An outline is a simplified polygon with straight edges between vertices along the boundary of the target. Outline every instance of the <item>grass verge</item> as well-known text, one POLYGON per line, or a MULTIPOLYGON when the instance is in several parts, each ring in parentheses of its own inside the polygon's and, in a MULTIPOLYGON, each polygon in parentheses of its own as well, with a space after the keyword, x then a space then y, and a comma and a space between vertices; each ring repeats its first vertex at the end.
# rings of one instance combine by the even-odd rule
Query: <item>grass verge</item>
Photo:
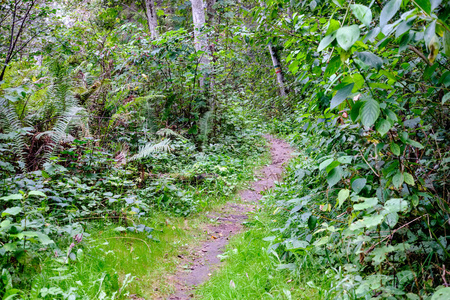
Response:
MULTIPOLYGON (((239 171, 234 168, 232 174, 217 179, 207 180, 198 186, 186 185, 184 190, 189 190, 195 198, 201 200, 198 212, 185 217, 179 216, 156 210, 146 217, 130 220, 126 223, 106 219, 99 222, 86 222, 84 232, 89 232, 81 243, 75 243, 70 252, 75 254, 76 259, 72 260, 71 256, 46 259, 38 275, 34 278, 30 295, 32 299, 152 299, 169 296, 174 291, 169 278, 176 270, 179 263, 178 255, 188 256, 190 250, 204 240, 203 228, 211 221, 206 217, 206 211, 218 211, 226 202, 235 200, 237 191, 245 187, 248 181, 254 180, 254 170, 269 162, 270 156, 267 150, 262 155, 242 156, 239 171), (143 228, 143 232, 130 232, 125 228, 136 225, 131 223, 139 224, 143 228)), ((227 168, 226 164, 221 166, 222 169, 227 168)), ((73 241, 67 241, 68 247, 73 241)), ((228 159, 233 164, 233 158, 228 159)))
POLYGON ((232 238, 222 257, 225 262, 223 266, 212 276, 210 280, 200 287, 196 292, 200 299, 232 299, 323 299, 321 284, 325 284, 327 277, 322 271, 315 267, 310 257, 304 257, 304 269, 295 269, 293 264, 287 264, 280 259, 275 252, 271 250, 270 243, 266 238, 272 235, 271 231, 273 220, 267 208, 254 213, 250 221, 246 223, 248 230, 232 238))

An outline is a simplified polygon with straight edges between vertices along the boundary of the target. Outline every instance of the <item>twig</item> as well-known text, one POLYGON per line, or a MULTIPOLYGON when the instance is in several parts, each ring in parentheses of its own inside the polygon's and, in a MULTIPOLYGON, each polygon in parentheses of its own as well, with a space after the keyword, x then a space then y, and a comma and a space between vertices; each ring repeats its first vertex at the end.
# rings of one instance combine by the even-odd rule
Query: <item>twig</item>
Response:
POLYGON ((371 246, 365 253, 365 255, 366 255, 372 251, 373 251, 374 248, 387 239, 392 237, 397 231, 420 219, 425 216, 428 216, 428 214, 425 214, 401 226, 393 231, 392 232, 392 233, 381 240, 377 243, 371 246))
POLYGON ((372 168, 372 167, 365 158, 361 150, 360 149, 361 156, 365 162, 376 176, 379 177, 381 176, 372 168))

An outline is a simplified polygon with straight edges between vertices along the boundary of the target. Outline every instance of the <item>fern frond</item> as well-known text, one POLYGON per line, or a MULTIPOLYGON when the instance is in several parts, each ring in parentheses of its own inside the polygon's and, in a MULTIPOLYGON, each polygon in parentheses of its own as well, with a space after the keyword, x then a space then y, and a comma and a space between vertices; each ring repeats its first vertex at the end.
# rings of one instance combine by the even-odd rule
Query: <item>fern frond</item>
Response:
POLYGON ((200 132, 199 137, 201 141, 205 143, 208 141, 208 137, 212 129, 211 119, 213 114, 211 110, 209 111, 207 111, 199 121, 199 130, 200 132))
POLYGON ((158 135, 164 137, 175 137, 184 140, 188 140, 180 134, 168 128, 161 128, 155 133, 158 135))
POLYGON ((0 97, 0 128, 4 130, 5 133, 11 133, 10 138, 13 143, 13 151, 19 158, 20 165, 22 170, 26 171, 25 156, 26 143, 25 138, 26 131, 23 127, 16 112, 9 104, 8 100, 0 97))
POLYGON ((46 147, 44 158, 44 163, 48 162, 49 158, 53 155, 57 146, 63 141, 69 137, 68 133, 72 127, 74 120, 79 119, 80 114, 84 112, 84 108, 78 106, 74 106, 69 108, 64 114, 59 117, 55 125, 52 130, 40 133, 35 137, 38 139, 47 134, 51 139, 52 142, 46 147))
POLYGON ((130 161, 136 160, 148 157, 149 156, 154 153, 167 153, 172 151, 172 149, 170 146, 171 141, 169 140, 164 140, 156 144, 148 143, 144 146, 140 148, 138 153, 132 157, 131 156, 130 161))

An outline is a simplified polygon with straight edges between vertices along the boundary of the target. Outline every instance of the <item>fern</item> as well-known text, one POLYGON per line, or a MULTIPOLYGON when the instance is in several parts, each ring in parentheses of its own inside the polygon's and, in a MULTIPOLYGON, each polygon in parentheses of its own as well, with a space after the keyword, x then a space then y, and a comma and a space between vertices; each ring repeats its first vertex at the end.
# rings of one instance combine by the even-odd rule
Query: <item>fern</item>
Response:
POLYGON ((48 162, 49 158, 53 155, 55 151, 57 146, 69 136, 68 134, 75 120, 80 120, 79 116, 85 111, 83 107, 75 106, 70 108, 64 113, 59 117, 55 125, 52 130, 43 132, 37 135, 36 138, 39 139, 45 135, 49 136, 51 139, 51 143, 46 146, 44 157, 44 163, 48 162))
POLYGON ((25 140, 26 128, 23 127, 16 112, 9 104, 8 100, 0 97, 0 128, 6 133, 10 133, 8 139, 12 140, 13 149, 12 150, 19 158, 19 164, 23 172, 26 170, 25 156, 26 142, 25 140))
POLYGON ((172 151, 172 149, 170 146, 171 141, 169 140, 164 140, 156 144, 148 143, 144 146, 140 148, 137 154, 130 158, 130 161, 136 160, 148 157, 152 154, 155 153, 167 153, 172 151))
POLYGON ((158 135, 164 137, 171 137, 178 138, 182 140, 188 140, 180 134, 168 128, 162 128, 155 133, 158 135))
POLYGON ((211 122, 213 114, 211 110, 209 111, 207 111, 199 121, 199 129, 200 133, 199 134, 199 138, 204 144, 208 142, 208 137, 212 129, 212 122, 211 122))
MULTIPOLYGON (((123 118, 129 116, 132 109, 136 110, 148 103, 152 100, 157 99, 163 99, 166 97, 163 95, 156 95, 152 94, 144 97, 137 97, 133 99, 133 100, 118 108, 116 112, 111 118, 110 123, 109 121, 109 126, 112 126, 117 119, 119 118, 123 118)), ((148 108, 145 109, 148 110, 148 108)))

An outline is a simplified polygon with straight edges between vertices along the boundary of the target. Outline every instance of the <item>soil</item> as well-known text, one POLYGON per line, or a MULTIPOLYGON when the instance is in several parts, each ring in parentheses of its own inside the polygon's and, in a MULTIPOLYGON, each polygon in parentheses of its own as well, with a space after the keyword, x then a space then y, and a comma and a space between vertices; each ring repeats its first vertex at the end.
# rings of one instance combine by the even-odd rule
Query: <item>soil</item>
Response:
POLYGON ((229 238, 242 231, 243 227, 242 223, 246 220, 249 212, 254 211, 259 201, 262 197, 261 193, 275 186, 275 182, 281 180, 281 175, 284 169, 284 165, 291 157, 292 150, 288 144, 282 140, 277 139, 267 134, 265 138, 269 141, 272 163, 266 166, 257 173, 259 179, 252 183, 250 188, 239 193, 243 203, 228 203, 222 208, 220 212, 210 213, 207 215, 213 222, 207 225, 205 232, 207 239, 201 246, 193 250, 188 257, 179 256, 180 260, 178 272, 169 280, 175 284, 176 292, 167 299, 172 300, 184 300, 194 298, 193 291, 195 287, 208 280, 214 270, 218 268, 220 264, 220 259, 218 255, 222 254, 223 250, 228 243, 229 238))

